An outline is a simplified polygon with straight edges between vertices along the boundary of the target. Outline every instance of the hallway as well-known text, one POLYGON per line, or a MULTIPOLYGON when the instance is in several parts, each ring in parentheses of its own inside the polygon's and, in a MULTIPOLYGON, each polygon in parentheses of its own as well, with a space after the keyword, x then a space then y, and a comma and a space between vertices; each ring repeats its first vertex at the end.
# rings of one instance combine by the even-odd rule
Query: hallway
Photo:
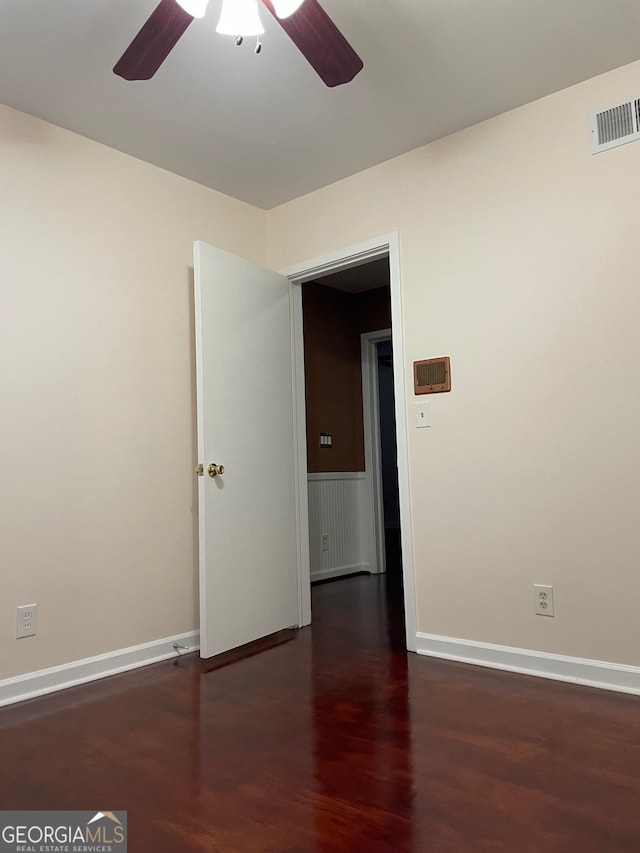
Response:
POLYGON ((309 853, 313 851, 384 853, 475 853, 483 850, 535 853, 629 853, 640 849, 638 698, 408 655, 403 650, 397 607, 387 602, 384 576, 358 576, 313 588, 314 625, 279 645, 217 670, 192 655, 0 710, 0 801, 2 809, 127 809, 130 853, 309 853))

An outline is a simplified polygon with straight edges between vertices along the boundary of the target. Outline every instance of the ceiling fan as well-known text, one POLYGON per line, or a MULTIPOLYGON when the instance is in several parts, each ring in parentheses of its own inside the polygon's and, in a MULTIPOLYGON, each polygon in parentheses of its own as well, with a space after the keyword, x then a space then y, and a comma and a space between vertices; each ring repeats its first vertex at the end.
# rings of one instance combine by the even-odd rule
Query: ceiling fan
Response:
MULTIPOLYGON (((363 67, 363 62, 317 0, 223 0, 221 16, 216 30, 220 33, 234 36, 238 45, 248 36, 257 36, 256 53, 261 51, 260 35, 264 32, 259 16, 258 7, 260 1, 275 18, 327 86, 334 87, 351 81, 363 67)), ((160 0, 159 4, 151 14, 113 69, 114 73, 127 80, 148 80, 154 75, 193 20, 204 15, 209 0, 160 0)))

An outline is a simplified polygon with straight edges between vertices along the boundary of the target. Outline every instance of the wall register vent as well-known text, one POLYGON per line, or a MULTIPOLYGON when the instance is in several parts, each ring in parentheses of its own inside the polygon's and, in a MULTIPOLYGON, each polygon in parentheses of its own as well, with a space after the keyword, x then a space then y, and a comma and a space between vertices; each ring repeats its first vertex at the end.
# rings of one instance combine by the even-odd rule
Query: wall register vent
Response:
POLYGON ((640 139, 640 95, 623 103, 593 113, 591 123, 592 154, 594 154, 640 139))
POLYGON ((414 392, 416 395, 451 391, 450 357, 442 357, 440 358, 430 359, 414 362, 414 392))

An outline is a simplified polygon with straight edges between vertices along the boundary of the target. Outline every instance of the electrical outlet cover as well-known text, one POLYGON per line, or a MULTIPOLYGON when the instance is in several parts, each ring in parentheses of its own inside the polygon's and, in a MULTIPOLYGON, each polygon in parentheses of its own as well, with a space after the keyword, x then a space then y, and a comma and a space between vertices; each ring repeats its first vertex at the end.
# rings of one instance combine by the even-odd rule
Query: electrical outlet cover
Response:
POLYGON ((536 584, 534 587, 534 607, 536 615, 554 617, 554 608, 553 587, 549 585, 544 585, 536 584))
POLYGON ((26 637, 35 636, 37 632, 37 604, 28 605, 18 606, 17 611, 17 625, 16 638, 18 639, 26 637))

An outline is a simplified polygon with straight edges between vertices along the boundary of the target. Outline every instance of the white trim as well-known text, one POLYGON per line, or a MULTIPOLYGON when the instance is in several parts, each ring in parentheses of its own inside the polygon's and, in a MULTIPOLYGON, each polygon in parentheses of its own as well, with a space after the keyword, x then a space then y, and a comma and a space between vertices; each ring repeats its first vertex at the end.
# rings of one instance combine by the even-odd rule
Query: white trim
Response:
MULTIPOLYGON (((197 454, 198 464, 205 464, 204 393, 204 332, 202 326, 201 250, 202 241, 194 241, 193 247, 194 257, 194 275, 193 279, 194 295, 195 372, 197 454)), ((206 541, 205 478, 197 476, 198 505, 198 561, 199 605, 199 625, 202 631, 202 657, 208 657, 207 640, 207 614, 206 610, 208 574, 205 569, 207 564, 206 555, 206 541)))
POLYGON ((396 430, 401 542, 407 648, 410 651, 416 651, 416 635, 417 627, 412 525, 410 495, 408 443, 408 423, 405 369, 404 330, 402 306, 400 267, 400 248, 398 232, 393 232, 388 238, 390 278, 392 345, 394 380, 396 430))
MULTIPOLYGON (((390 270, 391 321, 393 332, 393 353, 400 515, 406 634, 406 642, 408 651, 416 651, 416 616, 412 529, 409 485, 407 400, 406 396, 404 334, 400 272, 400 250, 399 235, 397 231, 289 267, 279 271, 289 279, 292 290, 291 298, 294 348, 297 441, 298 453, 298 492, 302 519, 308 498, 305 450, 306 444, 304 379, 299 366, 304 364, 302 304, 301 284, 336 271, 358 266, 379 258, 388 257, 390 270)), ((299 589, 303 595, 310 583, 308 552, 307 559, 299 561, 299 589)), ((304 625, 310 623, 310 607, 306 611, 301 598, 299 624, 304 625)), ((308 522, 305 530, 301 528, 301 543, 308 532, 308 522)))
POLYGON ((554 654, 442 636, 417 633, 417 648, 418 654, 555 680, 632 694, 640 695, 640 667, 554 654))
POLYGON ((335 578, 342 576, 347 576, 362 572, 371 572, 371 566, 367 563, 361 563, 324 570, 317 571, 312 573, 311 578, 312 581, 335 578))
POLYGON ((278 271, 293 283, 299 285, 338 271, 356 267, 384 257, 388 254, 392 242, 397 239, 397 231, 330 253, 309 261, 300 263, 278 271))
POLYGON ((366 472, 319 472, 315 473, 307 473, 307 481, 328 481, 351 480, 355 480, 366 479, 367 476, 366 472))
POLYGON ((392 340, 391 328, 367 333, 361 334, 361 358, 365 468, 369 476, 368 502, 371 516, 371 526, 374 536, 374 549, 375 571, 382 574, 386 569, 386 565, 381 445, 380 436, 380 422, 378 380, 378 367, 376 343, 392 340))
POLYGON ((311 625, 310 553, 309 544, 309 504, 307 470, 306 414, 305 399, 305 379, 302 298, 302 288, 290 286, 290 306, 293 388, 294 454, 295 476, 298 603, 298 618, 299 628, 311 625))
POLYGON ((0 681, 0 707, 128 671, 151 664, 177 657, 173 644, 178 643, 190 652, 198 651, 200 639, 197 631, 182 634, 111 652, 10 678, 0 681))

